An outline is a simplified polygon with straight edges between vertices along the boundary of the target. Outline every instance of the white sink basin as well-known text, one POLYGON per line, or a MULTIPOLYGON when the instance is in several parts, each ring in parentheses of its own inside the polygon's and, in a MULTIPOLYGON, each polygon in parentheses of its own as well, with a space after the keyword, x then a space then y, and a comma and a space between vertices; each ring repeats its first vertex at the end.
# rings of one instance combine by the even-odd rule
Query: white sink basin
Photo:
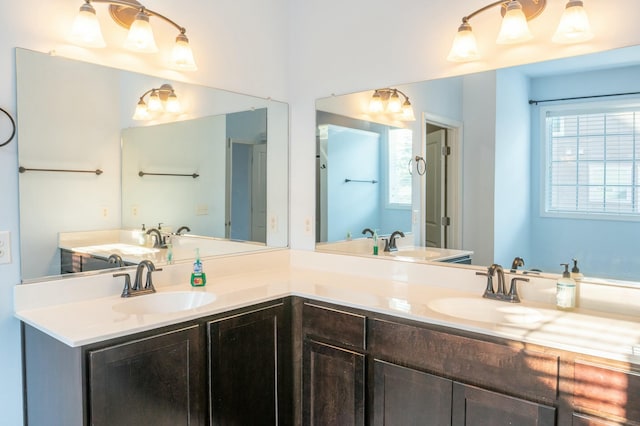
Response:
POLYGON ((155 293, 133 297, 118 303, 113 306, 114 310, 122 313, 138 315, 143 314, 166 314, 180 312, 195 309, 214 302, 216 298, 215 294, 199 291, 178 291, 176 292, 167 292, 155 293))
POLYGON ((512 303, 481 298, 471 298, 460 297, 456 298, 446 298, 436 299, 428 303, 428 307, 434 311, 446 315, 462 319, 487 323, 530 324, 542 322, 550 317, 545 311, 512 303))

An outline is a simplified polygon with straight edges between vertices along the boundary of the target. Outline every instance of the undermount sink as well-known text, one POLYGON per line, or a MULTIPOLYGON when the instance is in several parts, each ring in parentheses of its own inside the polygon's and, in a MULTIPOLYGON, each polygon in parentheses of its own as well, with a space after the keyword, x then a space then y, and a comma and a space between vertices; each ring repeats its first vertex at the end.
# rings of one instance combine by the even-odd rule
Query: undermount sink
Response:
POLYGON ((201 307, 214 302, 216 298, 215 294, 199 291, 177 291, 175 292, 163 292, 137 296, 118 303, 113 306, 113 310, 127 314, 132 314, 136 315, 145 314, 167 314, 191 310, 201 307))
POLYGON ((428 307, 434 311, 446 315, 462 319, 487 323, 530 324, 538 323, 548 318, 544 311, 508 302, 490 300, 482 298, 460 297, 456 298, 446 298, 436 299, 428 303, 428 307))

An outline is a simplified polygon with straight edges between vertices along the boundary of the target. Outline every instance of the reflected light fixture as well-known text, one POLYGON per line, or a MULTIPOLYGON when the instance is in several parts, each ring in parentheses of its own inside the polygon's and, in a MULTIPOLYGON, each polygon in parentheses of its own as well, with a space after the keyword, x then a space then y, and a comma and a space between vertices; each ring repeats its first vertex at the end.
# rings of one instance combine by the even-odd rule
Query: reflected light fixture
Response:
POLYGON ((153 88, 148 90, 140 97, 135 109, 133 117, 134 120, 149 120, 160 113, 180 114, 181 110, 181 106, 177 96, 173 88, 170 84, 164 84, 157 88, 153 88), (146 95, 150 95, 147 104, 144 99, 146 95))
POLYGON ((186 33, 186 29, 160 13, 148 9, 135 0, 85 0, 85 3, 81 6, 73 24, 71 32, 71 37, 74 43, 87 47, 100 48, 106 46, 96 14, 92 3, 104 3, 109 4, 109 13, 114 21, 125 28, 129 29, 124 47, 132 51, 146 53, 154 53, 158 51, 149 18, 151 17, 158 18, 172 25, 179 31, 171 55, 170 66, 178 70, 195 71, 197 68, 186 33))
MULTIPOLYGON (((487 5, 462 18, 462 23, 459 27, 447 59, 454 62, 465 62, 480 59, 480 54, 469 20, 480 13, 499 5, 503 16, 501 26, 496 40, 496 44, 513 44, 525 42, 533 38, 528 26, 528 21, 540 15, 546 7, 546 0, 500 0, 487 5)), ((575 43, 587 41, 593 37, 587 15, 582 0, 569 0, 566 6, 556 31, 552 39, 553 43, 575 43)))
POLYGON ((407 95, 395 88, 381 88, 374 91, 369 103, 369 112, 376 114, 385 113, 389 114, 395 119, 402 121, 415 121, 415 115, 411 104, 407 95))

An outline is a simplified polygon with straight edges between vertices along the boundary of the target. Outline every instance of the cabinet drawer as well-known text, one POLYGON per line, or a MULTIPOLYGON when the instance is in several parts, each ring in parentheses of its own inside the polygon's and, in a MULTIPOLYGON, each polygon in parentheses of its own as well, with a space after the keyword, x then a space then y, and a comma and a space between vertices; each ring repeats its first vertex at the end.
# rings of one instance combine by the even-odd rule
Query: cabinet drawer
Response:
POLYGON ((488 342, 417 327, 380 320, 372 320, 370 324, 369 349, 373 356, 399 364, 415 367, 453 379, 519 396, 550 402, 555 401, 558 393, 559 357, 541 352, 524 349, 522 345, 511 346, 488 342))
POLYGON ((315 338, 331 342, 342 346, 346 346, 362 350, 366 348, 365 336, 366 322, 366 317, 361 315, 351 313, 310 303, 305 303, 303 307, 303 332, 305 337, 315 338))
POLYGON ((602 366, 576 359, 574 374, 574 406, 580 409, 598 413, 607 416, 612 415, 624 419, 640 421, 640 373, 602 366))

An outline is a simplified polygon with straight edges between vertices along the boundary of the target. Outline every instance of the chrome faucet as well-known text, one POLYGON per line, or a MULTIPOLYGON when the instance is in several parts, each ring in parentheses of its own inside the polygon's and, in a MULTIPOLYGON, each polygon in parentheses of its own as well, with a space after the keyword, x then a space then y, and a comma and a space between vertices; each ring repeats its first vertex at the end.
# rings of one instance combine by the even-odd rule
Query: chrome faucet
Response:
POLYGON ((108 257, 107 262, 110 264, 116 264, 118 268, 119 267, 123 267, 124 265, 124 263, 122 258, 120 255, 113 253, 115 254, 112 254, 108 257))
POLYGON ((389 252, 396 251, 398 250, 396 240, 398 236, 404 238, 405 236, 403 232, 398 230, 399 231, 395 231, 390 235, 388 240, 385 239, 385 245, 384 252, 389 252))
POLYGON ((135 296, 153 293, 156 291, 152 282, 152 272, 161 271, 163 269, 157 269, 151 260, 143 260, 138 265, 136 269, 134 285, 131 284, 131 276, 127 273, 114 274, 113 277, 118 277, 122 276, 125 277, 125 284, 121 296, 125 298, 135 296), (144 286, 142 285, 144 270, 147 270, 144 286))
POLYGON ((476 272, 476 275, 487 276, 487 284, 483 296, 485 298, 515 303, 520 303, 520 298, 517 289, 517 281, 529 282, 529 278, 521 277, 516 277, 512 278, 508 292, 506 291, 505 282, 504 270, 502 266, 498 264, 492 264, 487 270, 487 272, 476 272), (493 277, 497 275, 498 285, 496 290, 493 283, 493 277))
POLYGON ((517 271, 518 267, 524 267, 525 263, 523 258, 521 257, 515 257, 513 260, 511 268, 511 272, 514 273, 517 271))

